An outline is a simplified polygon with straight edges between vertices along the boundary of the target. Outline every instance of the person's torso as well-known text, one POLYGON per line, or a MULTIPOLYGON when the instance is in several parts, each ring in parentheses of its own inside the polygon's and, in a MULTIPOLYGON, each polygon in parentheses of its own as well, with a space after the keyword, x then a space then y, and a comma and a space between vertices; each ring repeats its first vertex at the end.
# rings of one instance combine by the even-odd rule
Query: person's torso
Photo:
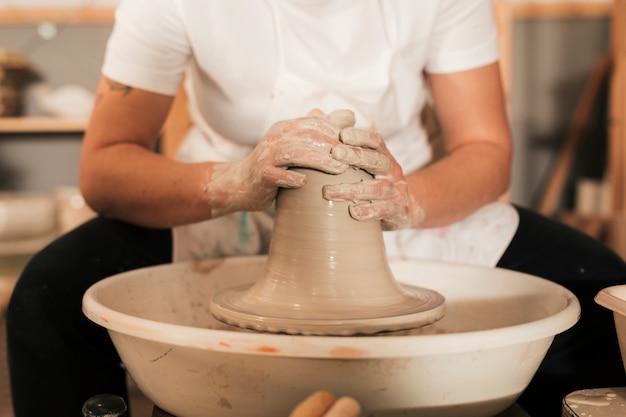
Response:
MULTIPOLYGON (((427 162, 431 155, 419 117, 427 96, 423 73, 429 37, 439 2, 435 0, 391 1, 360 0, 332 1, 258 1, 250 2, 205 0, 200 8, 196 2, 181 2, 181 14, 186 23, 194 59, 188 77, 191 114, 201 135, 209 138, 218 149, 224 140, 253 147, 275 121, 305 116, 314 107, 326 112, 341 108, 353 110, 357 116, 357 126, 376 128, 385 138, 388 146, 406 169, 412 170, 427 162)), ((222 160, 241 157, 235 152, 231 155, 208 155, 222 160)))

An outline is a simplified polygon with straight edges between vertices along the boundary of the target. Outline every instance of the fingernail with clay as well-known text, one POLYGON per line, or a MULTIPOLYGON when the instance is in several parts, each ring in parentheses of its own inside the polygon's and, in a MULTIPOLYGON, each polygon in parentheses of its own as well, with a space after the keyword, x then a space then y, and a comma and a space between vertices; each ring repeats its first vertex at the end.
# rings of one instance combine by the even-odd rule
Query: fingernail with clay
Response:
POLYGON ((343 110, 336 110, 328 115, 328 119, 334 124, 341 128, 349 127, 354 126, 355 122, 356 122, 354 113, 350 110, 346 110, 342 109, 343 110))
POLYGON ((371 142, 370 138, 371 132, 362 129, 352 128, 344 128, 340 133, 340 139, 344 144, 356 146, 360 146, 371 142))
POLYGON ((331 201, 348 201, 342 196, 342 192, 341 190, 340 185, 326 185, 322 187, 322 195, 324 199, 331 201))
POLYGON ((334 146, 331 151, 331 154, 334 158, 347 164, 353 164, 358 162, 358 158, 354 150, 348 146, 340 145, 334 146))

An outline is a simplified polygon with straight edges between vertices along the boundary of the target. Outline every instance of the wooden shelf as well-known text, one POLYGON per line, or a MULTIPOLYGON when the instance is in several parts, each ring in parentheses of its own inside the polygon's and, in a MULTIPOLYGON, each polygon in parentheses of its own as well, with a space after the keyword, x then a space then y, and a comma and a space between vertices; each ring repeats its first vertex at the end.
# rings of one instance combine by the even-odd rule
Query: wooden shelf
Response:
POLYGON ((0 134, 5 134, 10 133, 17 134, 40 133, 82 133, 86 129, 88 122, 86 118, 41 117, 0 117, 0 134))
MULTIPOLYGON (((115 7, 85 7, 81 8, 0 8, 0 24, 31 24, 46 21, 54 23, 93 24, 111 24, 114 20, 115 7)), ((513 1, 510 5, 513 16, 519 19, 552 18, 603 18, 610 17, 612 0, 588 1, 583 0, 565 1, 552 1, 530 0, 528 1, 513 1)))
POLYGON ((0 8, 0 24, 9 25, 37 24, 43 21, 59 24, 113 24, 115 7, 85 7, 69 8, 65 7, 55 8, 0 8))
POLYGON ((510 6, 513 17, 517 19, 540 19, 544 18, 548 19, 573 18, 606 18, 610 17, 612 8, 612 0, 590 1, 584 1, 580 0, 576 1, 530 1, 511 2, 510 6))

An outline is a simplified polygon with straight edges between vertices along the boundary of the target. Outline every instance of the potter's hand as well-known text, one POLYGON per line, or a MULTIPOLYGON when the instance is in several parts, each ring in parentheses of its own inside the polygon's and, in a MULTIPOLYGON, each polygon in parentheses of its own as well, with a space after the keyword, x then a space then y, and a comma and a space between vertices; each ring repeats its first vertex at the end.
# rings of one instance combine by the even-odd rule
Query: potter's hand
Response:
POLYGON ((290 413, 289 417, 359 417, 361 414, 361 408, 359 403, 354 399, 350 397, 342 397, 338 399, 331 393, 326 391, 318 391, 308 397, 303 401, 290 413))
POLYGON ((204 189, 212 208, 212 216, 215 217, 237 211, 253 211, 262 210, 270 206, 276 195, 278 187, 295 188, 303 186, 306 182, 306 175, 287 169, 295 166, 320 170, 332 174, 343 173, 349 166, 330 155, 331 148, 339 144, 339 133, 341 129, 355 124, 352 112, 340 110, 327 115, 317 112, 311 112, 307 117, 277 122, 271 127, 254 149, 247 157, 237 162, 216 164, 204 189))
POLYGON ((381 135, 375 131, 349 127, 342 130, 340 134, 341 144, 334 147, 331 152, 332 156, 342 163, 361 168, 373 175, 373 180, 352 184, 342 184, 325 186, 323 190, 324 199, 338 201, 354 201, 350 206, 350 215, 357 220, 365 220, 376 219, 380 220, 384 230, 394 230, 411 227, 415 227, 424 219, 424 211, 412 198, 408 191, 408 186, 401 167, 388 150, 381 135))

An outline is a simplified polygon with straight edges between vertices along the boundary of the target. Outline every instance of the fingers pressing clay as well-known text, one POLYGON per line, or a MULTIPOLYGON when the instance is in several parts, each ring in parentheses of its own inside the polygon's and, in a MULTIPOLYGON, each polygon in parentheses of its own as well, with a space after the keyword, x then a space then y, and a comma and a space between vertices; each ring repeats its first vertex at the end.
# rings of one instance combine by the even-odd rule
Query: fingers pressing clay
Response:
POLYGON ((380 149, 385 145, 382 137, 378 132, 371 130, 346 127, 341 131, 340 136, 341 142, 347 145, 355 146, 372 149, 380 149))
POLYGON ((317 391, 308 397, 294 408, 288 417, 324 417, 326 413, 331 407, 337 398, 331 393, 327 391, 317 391))
POLYGON ((343 183, 323 186, 322 191, 323 198, 335 201, 355 201, 389 200, 398 197, 400 194, 392 182, 384 180, 373 180, 369 181, 364 181, 357 183, 343 183))
POLYGON ((261 173, 264 180, 268 182, 284 188, 298 188, 306 184, 306 177, 305 175, 294 171, 272 166, 267 166, 261 173))
POLYGON ((321 153, 314 146, 302 145, 288 145, 281 149, 276 151, 272 156, 275 167, 293 167, 317 169, 327 173, 336 174, 343 173, 348 167, 348 165, 332 157, 328 154, 321 153))
POLYGON ((361 407, 359 403, 353 398, 349 397, 342 397, 337 400, 327 412, 322 417, 359 417, 361 414, 361 407))
POLYGON ((382 137, 379 133, 372 130, 359 129, 355 128, 343 128, 340 133, 340 139, 342 144, 334 147, 331 151, 331 155, 338 160, 347 164, 361 168, 376 176, 389 174, 392 168, 392 162, 385 153, 386 149, 382 137))
POLYGON ((383 202, 377 202, 373 203, 359 204, 349 206, 350 216, 357 220, 364 221, 375 219, 379 219, 383 222, 384 230, 396 230, 407 227, 411 225, 409 217, 404 206, 405 205, 383 202))
POLYGON ((385 176, 391 172, 393 165, 390 159, 384 154, 380 152, 368 149, 343 145, 337 145, 331 149, 331 154, 336 160, 345 164, 361 168, 370 173, 376 176, 381 175, 385 176))

